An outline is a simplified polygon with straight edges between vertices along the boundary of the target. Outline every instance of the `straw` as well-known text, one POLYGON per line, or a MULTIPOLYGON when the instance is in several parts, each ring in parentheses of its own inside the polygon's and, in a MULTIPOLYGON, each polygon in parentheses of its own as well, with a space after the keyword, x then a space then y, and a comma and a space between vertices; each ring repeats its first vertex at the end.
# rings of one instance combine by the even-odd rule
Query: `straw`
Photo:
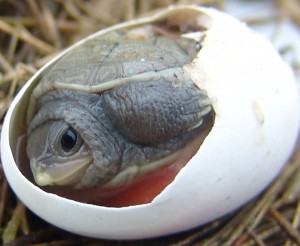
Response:
MULTIPOLYGON (((0 219, 2 243, 9 246, 24 245, 46 246, 55 245, 178 245, 232 245, 236 246, 265 245, 282 245, 287 246, 300 245, 300 235, 299 231, 300 217, 300 149, 298 145, 293 156, 280 175, 266 191, 257 198, 233 214, 196 229, 178 234, 160 238, 137 241, 120 241, 93 239, 71 234, 50 225, 33 214, 17 199, 9 187, 1 170, 0 171, 0 219)), ((17 0, 1 0, 0 5, 0 116, 2 120, 12 100, 18 91, 35 71, 45 64, 61 50, 87 35, 105 27, 134 18, 146 12, 173 4, 194 4, 210 6, 222 9, 226 6, 227 1, 215 0, 99 0, 42 0, 38 1, 32 0, 21 1, 17 0)), ((283 19, 291 19, 295 24, 300 26, 300 2, 296 0, 277 0, 278 14, 267 19, 251 17, 245 20, 251 25, 259 25, 270 21, 278 23, 278 31, 274 36, 280 35, 280 24, 283 19)), ((292 63, 295 72, 299 72, 299 60, 292 63)), ((292 52, 293 48, 284 51, 292 52)))

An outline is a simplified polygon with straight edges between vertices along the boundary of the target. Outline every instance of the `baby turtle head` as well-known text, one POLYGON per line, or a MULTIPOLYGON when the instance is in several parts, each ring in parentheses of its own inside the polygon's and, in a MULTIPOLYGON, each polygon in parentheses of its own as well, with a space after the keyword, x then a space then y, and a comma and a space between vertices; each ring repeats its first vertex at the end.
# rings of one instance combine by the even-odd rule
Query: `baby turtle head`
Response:
POLYGON ((70 185, 78 188, 91 187, 99 185, 120 185, 124 183, 131 182, 133 178, 171 162, 178 157, 179 151, 198 135, 204 124, 205 116, 211 112, 210 100, 204 91, 198 88, 187 74, 183 66, 191 62, 199 47, 198 42, 187 39, 173 39, 159 35, 150 37, 146 40, 130 40, 125 34, 121 32, 88 41, 60 59, 47 71, 34 91, 33 96, 37 101, 37 112, 29 126, 27 151, 31 164, 31 168, 37 184, 42 185, 70 185))

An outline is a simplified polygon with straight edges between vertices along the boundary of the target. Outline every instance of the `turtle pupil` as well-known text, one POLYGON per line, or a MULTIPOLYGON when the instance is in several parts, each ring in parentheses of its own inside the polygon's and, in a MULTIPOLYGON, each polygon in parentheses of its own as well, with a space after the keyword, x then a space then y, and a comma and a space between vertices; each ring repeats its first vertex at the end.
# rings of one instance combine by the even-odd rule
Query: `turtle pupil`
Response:
POLYGON ((61 146, 64 151, 67 152, 71 151, 72 149, 75 145, 77 141, 77 134, 75 130, 71 127, 69 127, 65 133, 63 135, 61 139, 61 146))

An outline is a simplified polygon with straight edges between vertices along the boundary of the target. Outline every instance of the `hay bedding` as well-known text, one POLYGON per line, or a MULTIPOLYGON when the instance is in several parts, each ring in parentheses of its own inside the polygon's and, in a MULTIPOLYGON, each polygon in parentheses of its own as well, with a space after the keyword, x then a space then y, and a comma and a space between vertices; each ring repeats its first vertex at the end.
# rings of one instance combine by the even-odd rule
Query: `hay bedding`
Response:
MULTIPOLYGON (((72 234, 61 230, 50 225, 36 217, 19 202, 9 187, 1 170, 0 171, 0 225, 2 243, 6 245, 136 245, 245 245, 282 245, 287 246, 300 245, 300 235, 299 231, 300 217, 300 148, 298 147, 289 163, 278 178, 261 196, 230 216, 201 228, 175 235, 156 239, 129 242, 91 239, 72 234)), ((227 1, 215 0, 184 0, 180 1, 164 0, 61 0, 43 0, 39 1, 31 0, 22 1, 16 0, 0 0, 0 111, 1 125, 8 106, 16 93, 33 73, 61 50, 83 37, 98 30, 117 23, 134 18, 142 13, 171 4, 186 3, 199 4, 223 8, 227 1)), ((296 24, 300 25, 300 0, 278 0, 277 2, 279 16, 274 19, 259 19, 251 18, 251 24, 258 24, 262 21, 275 21, 279 23, 281 18, 291 18, 296 24)), ((299 64, 293 63, 295 71, 299 73, 299 64)))

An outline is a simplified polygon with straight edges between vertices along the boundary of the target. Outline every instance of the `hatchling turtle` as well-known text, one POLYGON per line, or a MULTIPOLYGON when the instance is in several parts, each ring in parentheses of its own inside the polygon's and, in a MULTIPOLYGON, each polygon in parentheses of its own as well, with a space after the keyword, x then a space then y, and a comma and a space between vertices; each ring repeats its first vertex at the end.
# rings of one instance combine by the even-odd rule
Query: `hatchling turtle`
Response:
POLYGON ((54 63, 42 75, 32 95, 33 99, 29 111, 29 119, 27 151, 34 179, 38 185, 57 185, 70 186, 79 189, 101 186, 112 187, 132 182, 135 178, 157 169, 174 161, 180 154, 180 150, 196 137, 201 131, 207 115, 212 111, 211 102, 205 91, 197 86, 183 68, 186 64, 190 64, 201 48, 201 43, 192 39, 168 34, 149 28, 146 35, 136 35, 135 30, 117 30, 91 39, 67 53, 54 63))

